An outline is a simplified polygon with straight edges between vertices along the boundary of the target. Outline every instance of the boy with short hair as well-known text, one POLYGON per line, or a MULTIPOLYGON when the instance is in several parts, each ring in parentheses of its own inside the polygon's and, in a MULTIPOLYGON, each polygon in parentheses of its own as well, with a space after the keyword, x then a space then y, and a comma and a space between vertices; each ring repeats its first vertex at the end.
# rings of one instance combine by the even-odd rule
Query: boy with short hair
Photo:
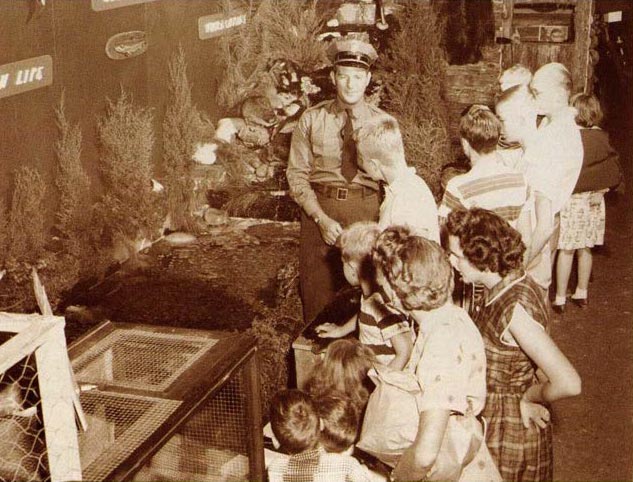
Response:
POLYGON ((502 124, 502 131, 503 141, 499 141, 498 152, 506 166, 523 172, 525 167, 523 157, 526 146, 531 143, 537 133, 537 110, 534 96, 526 85, 516 85, 504 91, 497 99, 495 105, 495 111, 502 124))
POLYGON ((371 256, 374 243, 382 231, 378 223, 366 222, 359 222, 353 224, 344 230, 339 241, 346 279, 352 286, 360 286, 362 291, 359 313, 351 318, 343 325, 325 323, 314 328, 319 336, 325 338, 340 338, 353 332, 357 326, 361 343, 372 348, 378 361, 397 370, 402 370, 409 359, 413 345, 413 333, 405 315, 386 305, 386 300, 376 283, 376 275, 371 256))
POLYGON ((414 234, 439 242, 439 228, 436 203, 430 190, 425 181, 416 174, 415 168, 407 166, 401 133, 397 121, 390 116, 378 116, 359 129, 357 136, 359 159, 359 165, 373 180, 385 183, 385 197, 380 207, 379 224, 382 229, 396 225, 408 226, 414 234))
POLYGON ((317 410, 321 423, 320 443, 325 450, 330 453, 338 453, 346 455, 352 455, 358 434, 360 415, 348 396, 340 392, 332 390, 316 400, 317 410))
POLYGON ((439 208, 439 216, 444 222, 450 212, 457 209, 468 209, 472 207, 480 207, 494 212, 506 220, 522 234, 524 240, 529 239, 531 229, 529 203, 526 210, 526 205, 530 199, 530 190, 523 174, 505 166, 497 153, 497 146, 502 130, 502 123, 486 105, 472 105, 460 119, 460 134, 462 147, 471 165, 471 170, 464 174, 456 176, 449 181, 439 208))
POLYGON ((517 63, 506 69, 502 72, 498 79, 500 90, 503 92, 514 86, 521 85, 528 86, 532 79, 533 75, 529 68, 519 63, 517 63))
MULTIPOLYGON (((371 471, 348 453, 327 452, 320 443, 321 425, 327 423, 320 418, 315 403, 308 394, 300 390, 292 389, 279 391, 271 400, 270 418, 271 428, 281 447, 289 456, 276 458, 268 466, 268 482, 301 482, 308 480, 315 482, 369 482, 372 478, 371 471)), ((320 407, 321 414, 331 415, 324 409, 331 405, 320 407)))

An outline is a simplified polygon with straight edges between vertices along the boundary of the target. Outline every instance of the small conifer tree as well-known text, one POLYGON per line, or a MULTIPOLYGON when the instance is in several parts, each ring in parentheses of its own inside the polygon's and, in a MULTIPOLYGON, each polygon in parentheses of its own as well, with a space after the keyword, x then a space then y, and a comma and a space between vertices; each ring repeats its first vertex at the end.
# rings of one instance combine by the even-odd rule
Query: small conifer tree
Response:
POLYGON ((104 186, 104 193, 96 208, 97 216, 95 220, 101 224, 98 236, 112 243, 119 239, 133 240, 140 236, 152 236, 157 232, 161 217, 161 213, 152 189, 152 166, 151 159, 154 140, 152 113, 148 110, 134 105, 129 95, 122 91, 117 101, 107 101, 105 116, 98 121, 98 132, 101 149, 100 168, 104 186))
POLYGON ((81 162, 81 152, 82 134, 79 125, 71 125, 66 117, 64 96, 62 95, 59 107, 55 110, 59 137, 55 145, 55 150, 58 162, 55 182, 59 193, 59 206, 56 216, 55 227, 59 233, 66 252, 79 261, 90 224, 91 212, 90 180, 81 162))
POLYGON ((16 170, 14 186, 9 217, 9 230, 8 250, 10 258, 15 262, 22 262, 33 263, 42 255, 46 239, 45 224, 45 206, 46 186, 39 172, 32 167, 22 166, 16 170))
POLYGON ((442 45, 442 33, 441 26, 433 9, 428 1, 409 0, 402 3, 403 9, 397 17, 401 27, 390 42, 387 53, 379 60, 380 66, 384 71, 383 79, 385 87, 384 108, 398 119, 403 136, 408 163, 416 168, 419 175, 424 178, 437 198, 441 193, 440 179, 442 167, 452 161, 448 128, 448 108, 443 98, 443 88, 447 63, 442 45))
POLYGON ((183 48, 179 47, 178 52, 173 56, 169 65, 169 89, 171 97, 163 123, 163 159, 165 174, 164 178, 167 195, 167 209, 171 224, 173 229, 183 229, 189 231, 196 231, 196 224, 192 214, 195 209, 195 199, 192 157, 195 151, 196 143, 206 136, 212 129, 209 121, 198 111, 191 98, 191 87, 187 75, 187 66, 183 48))

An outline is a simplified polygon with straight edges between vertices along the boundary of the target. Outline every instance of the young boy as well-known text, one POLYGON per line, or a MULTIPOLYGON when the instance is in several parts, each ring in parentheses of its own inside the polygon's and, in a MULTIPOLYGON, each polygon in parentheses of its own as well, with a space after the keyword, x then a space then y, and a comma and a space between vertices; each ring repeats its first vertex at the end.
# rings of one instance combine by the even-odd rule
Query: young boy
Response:
POLYGON ((524 172, 523 158, 525 147, 536 137, 537 125, 537 111, 534 97, 526 85, 516 85, 505 90, 496 100, 495 109, 496 114, 502 123, 502 132, 503 142, 499 142, 498 152, 506 166, 524 172))
POLYGON ((524 239, 529 239, 531 230, 530 210, 525 207, 530 199, 530 191, 523 174, 505 166, 497 153, 497 147, 502 129, 501 122, 489 108, 483 105, 472 105, 460 119, 460 134, 462 147, 466 156, 470 160, 471 170, 464 174, 456 176, 449 181, 438 210, 440 218, 443 222, 450 212, 456 209, 467 209, 475 206, 493 211, 505 219, 523 235, 524 239))
POLYGON ((371 347, 378 361, 400 371, 409 360, 413 344, 413 334, 408 322, 403 314, 387 306, 385 300, 376 283, 375 272, 371 257, 373 246, 382 230, 377 223, 367 222, 359 222, 353 224, 344 230, 339 240, 344 268, 345 279, 353 286, 360 286, 362 291, 359 313, 340 326, 332 323, 325 323, 314 328, 321 338, 340 338, 353 332, 358 324, 359 339, 362 343, 371 347))
POLYGON ((395 225, 408 226, 414 234, 439 242, 439 229, 436 204, 432 194, 424 180, 417 175, 414 167, 408 167, 406 163, 402 138, 397 122, 391 116, 379 116, 359 129, 357 135, 358 161, 360 166, 373 180, 385 183, 385 197, 380 207, 379 224, 382 229, 395 225))
POLYGON ((498 79, 500 91, 503 92, 514 86, 520 85, 527 86, 529 85, 533 77, 532 73, 528 68, 521 64, 515 64, 502 72, 498 79))
MULTIPOLYGON (((303 391, 292 389, 278 392, 271 402, 270 419, 272 430, 282 449, 289 457, 280 457, 273 460, 268 467, 268 482, 301 482, 307 480, 318 482, 366 482, 375 479, 367 467, 345 452, 348 447, 340 453, 327 451, 320 443, 321 425, 325 427, 332 422, 337 423, 337 417, 328 412, 327 407, 339 407, 338 403, 319 403, 320 412, 325 415, 327 422, 319 417, 315 402, 303 391)), ((329 426, 328 433, 345 432, 353 429, 353 434, 345 434, 344 438, 354 440, 356 435, 358 414, 352 408, 357 423, 348 423, 338 427, 329 426)), ((344 407, 344 400, 340 400, 343 405, 342 413, 346 413, 349 409, 344 407)))

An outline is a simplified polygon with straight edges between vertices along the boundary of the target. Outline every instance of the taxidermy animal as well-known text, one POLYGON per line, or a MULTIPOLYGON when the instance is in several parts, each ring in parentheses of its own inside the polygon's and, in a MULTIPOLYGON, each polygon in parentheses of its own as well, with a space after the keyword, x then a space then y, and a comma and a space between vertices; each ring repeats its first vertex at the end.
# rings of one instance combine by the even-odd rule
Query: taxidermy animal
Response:
POLYGON ((276 111, 268 97, 260 95, 247 97, 242 103, 241 108, 241 114, 247 123, 255 124, 266 127, 270 127, 278 121, 276 111))

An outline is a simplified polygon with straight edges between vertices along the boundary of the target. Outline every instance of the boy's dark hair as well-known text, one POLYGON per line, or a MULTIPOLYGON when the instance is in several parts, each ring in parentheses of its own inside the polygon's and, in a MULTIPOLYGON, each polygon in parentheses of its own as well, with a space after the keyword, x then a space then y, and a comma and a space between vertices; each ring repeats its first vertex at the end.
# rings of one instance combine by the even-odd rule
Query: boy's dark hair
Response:
POLYGON ((455 236, 459 239, 460 246, 467 260, 478 269, 482 271, 488 270, 503 277, 522 266, 523 256, 526 249, 519 232, 514 229, 508 222, 493 212, 479 208, 473 208, 469 210, 453 210, 448 216, 446 226, 447 234, 455 236))
POLYGON ((355 441, 358 434, 359 414, 356 408, 346 395, 337 391, 330 391, 316 400, 317 410, 323 424, 320 436, 320 443, 327 452, 340 453, 348 449, 355 441))
POLYGON ((502 126, 501 122, 493 112, 487 106, 475 104, 470 107, 461 117, 459 126, 460 132, 460 136, 465 139, 476 152, 480 154, 487 154, 495 151, 502 131, 502 126))
POLYGON ((282 449, 289 454, 297 454, 314 448, 318 445, 319 435, 319 419, 313 401, 307 393, 297 389, 281 390, 273 397, 270 407, 270 419, 272 431, 279 442, 282 449))
POLYGON ((600 126, 603 120, 603 112, 599 101, 595 95, 579 93, 571 97, 569 104, 577 110, 577 114, 575 120, 578 125, 586 128, 590 128, 596 126, 600 126))

